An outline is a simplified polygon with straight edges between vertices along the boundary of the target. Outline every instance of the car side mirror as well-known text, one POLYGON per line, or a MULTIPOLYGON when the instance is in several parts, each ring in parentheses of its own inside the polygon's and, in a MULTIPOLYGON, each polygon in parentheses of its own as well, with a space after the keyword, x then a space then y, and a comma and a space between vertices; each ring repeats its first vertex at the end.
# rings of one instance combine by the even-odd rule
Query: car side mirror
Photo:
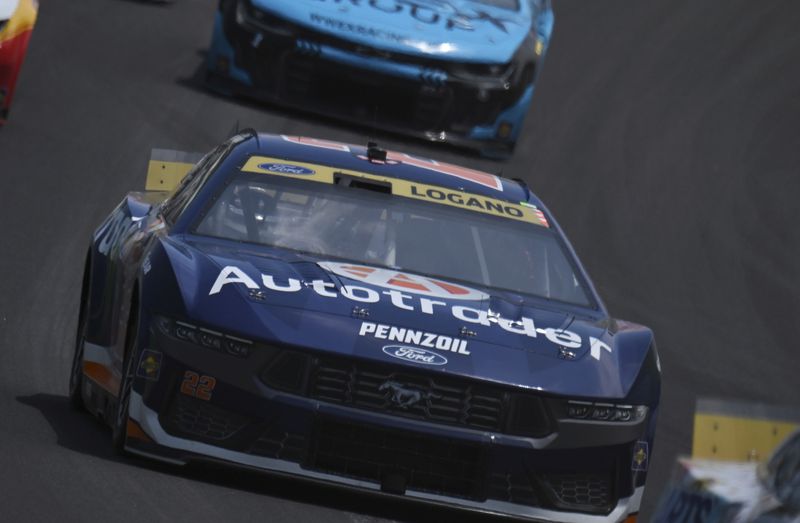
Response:
POLYGON ((150 212, 153 206, 149 204, 137 199, 133 196, 129 195, 126 199, 126 202, 132 221, 136 222, 145 218, 150 212))

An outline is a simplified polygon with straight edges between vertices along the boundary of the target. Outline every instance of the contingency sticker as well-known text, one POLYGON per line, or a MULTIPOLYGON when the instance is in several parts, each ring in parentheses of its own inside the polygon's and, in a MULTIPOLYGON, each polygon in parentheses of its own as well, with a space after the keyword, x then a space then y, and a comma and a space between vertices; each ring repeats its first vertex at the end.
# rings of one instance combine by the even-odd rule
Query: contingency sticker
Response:
POLYGON ((241 169, 244 172, 258 173, 291 178, 295 178, 322 183, 333 184, 336 174, 365 179, 391 185, 392 194, 408 198, 425 201, 535 224, 541 226, 550 227, 543 213, 534 205, 527 203, 516 203, 447 188, 367 173, 333 168, 333 167, 259 156, 252 156, 241 169))
POLYGON ((637 441, 634 449, 632 463, 632 471, 646 471, 648 467, 649 456, 648 447, 648 443, 645 441, 637 441))
POLYGON ((148 380, 157 381, 159 377, 162 359, 162 353, 146 349, 142 351, 142 352, 137 370, 137 376, 148 380))

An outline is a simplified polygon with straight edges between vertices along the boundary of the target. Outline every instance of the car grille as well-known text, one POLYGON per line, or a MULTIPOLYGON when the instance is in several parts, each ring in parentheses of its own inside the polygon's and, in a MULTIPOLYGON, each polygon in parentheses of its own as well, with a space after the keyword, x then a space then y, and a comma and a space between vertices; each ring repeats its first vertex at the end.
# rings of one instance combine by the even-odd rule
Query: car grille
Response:
POLYGON ((536 507, 541 506, 540 496, 534 488, 532 483, 525 474, 511 473, 496 473, 491 475, 488 481, 488 498, 536 507))
POLYGON ((304 461, 307 451, 308 440, 304 435, 292 433, 274 425, 265 430, 255 442, 250 449, 251 454, 289 461, 296 462, 304 461))
POLYGON ((607 474, 575 473, 565 473, 563 474, 552 474, 544 475, 543 479, 554 492, 560 502, 569 505, 597 507, 606 507, 612 503, 612 478, 607 474))
POLYGON ((490 474, 487 486, 488 498, 524 505, 537 507, 546 506, 599 513, 607 513, 615 502, 613 495, 613 469, 604 473, 564 472, 535 474, 530 476, 524 472, 510 472, 490 474))
MULTIPOLYGON (((608 513, 615 503, 613 483, 615 475, 613 468, 602 473, 558 472, 547 473, 526 471, 519 462, 507 463, 508 469, 487 473, 485 447, 411 432, 354 424, 322 418, 317 422, 308 468, 319 471, 381 484, 382 490, 390 477, 403 477, 403 490, 407 489, 479 501, 491 499, 529 506, 562 509, 601 514, 608 513)), ((584 451, 577 451, 584 457, 589 457, 584 451)))
POLYGON ((426 492, 471 499, 480 499, 483 488, 482 479, 485 468, 482 448, 478 446, 402 431, 379 428, 321 419, 317 425, 315 450, 310 468, 329 473, 382 484, 392 476, 403 478, 405 488, 426 492))
POLYGON ((295 103, 307 103, 310 98, 314 103, 332 110, 340 110, 345 107, 367 123, 379 120, 421 131, 429 130, 441 125, 452 95, 447 88, 426 86, 417 81, 395 78, 390 81, 383 75, 330 62, 292 50, 284 54, 281 61, 283 68, 282 96, 295 103))
POLYGON ((499 388, 477 384, 468 380, 423 374, 368 362, 329 358, 319 358, 313 368, 309 395, 313 398, 328 402, 390 413, 400 416, 485 430, 502 430, 509 394, 499 388), (393 399, 394 392, 391 384, 396 384, 419 393, 419 402, 405 407, 399 406, 393 399))
POLYGON ((202 439, 213 440, 223 440, 231 437, 248 423, 248 418, 213 405, 207 402, 186 396, 182 394, 176 394, 174 398, 164 421, 168 432, 191 435, 202 439))

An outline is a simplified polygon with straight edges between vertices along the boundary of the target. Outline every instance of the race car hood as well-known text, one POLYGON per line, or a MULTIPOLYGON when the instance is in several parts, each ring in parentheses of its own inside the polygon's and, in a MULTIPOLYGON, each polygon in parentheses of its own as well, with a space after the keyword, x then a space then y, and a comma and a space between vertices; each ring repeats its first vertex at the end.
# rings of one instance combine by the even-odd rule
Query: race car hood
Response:
POLYGON ((222 242, 202 241, 166 245, 189 319, 225 332, 261 341, 418 368, 422 371, 448 373, 573 397, 625 398, 637 376, 653 335, 648 329, 631 325, 613 334, 606 327, 608 321, 589 315, 577 316, 561 307, 448 280, 366 265, 319 259, 280 249, 232 248, 222 242))
POLYGON ((483 2, 466 0, 252 0, 254 7, 273 15, 320 32, 363 45, 406 54, 477 63, 508 63, 531 28, 531 8, 526 0, 518 0, 517 9, 503 9, 483 2))

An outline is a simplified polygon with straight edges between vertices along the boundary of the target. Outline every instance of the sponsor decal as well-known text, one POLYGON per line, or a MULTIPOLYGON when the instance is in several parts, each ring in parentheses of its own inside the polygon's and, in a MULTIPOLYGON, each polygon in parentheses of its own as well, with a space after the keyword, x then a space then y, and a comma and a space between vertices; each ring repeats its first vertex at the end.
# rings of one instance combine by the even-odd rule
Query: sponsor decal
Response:
POLYGON ((539 220, 540 224, 546 227, 549 227, 549 223, 546 218, 543 212, 534 205, 528 202, 521 201, 520 204, 521 206, 533 209, 534 213, 535 213, 539 220))
POLYGON ((391 161, 395 161, 458 178, 464 180, 476 183, 495 190, 502 191, 502 183, 499 177, 480 171, 459 166, 440 162, 430 159, 414 157, 408 154, 389 151, 387 153, 387 159, 391 161))
POLYGON ((327 271, 343 277, 360 281, 379 287, 398 290, 431 297, 478 301, 490 298, 486 293, 460 285, 446 282, 437 279, 409 274, 393 270, 346 263, 328 262, 319 262, 320 266, 327 271))
POLYGON ((634 448, 632 463, 632 471, 646 471, 648 467, 649 454, 648 451, 648 443, 645 441, 637 441, 634 448))
POLYGON ((433 352, 420 348, 394 345, 389 346, 383 346, 382 351, 386 354, 395 358, 425 365, 431 365, 438 366, 445 365, 448 361, 445 357, 433 352))
POLYGON ((317 0, 324 3, 347 4, 357 7, 366 6, 377 11, 390 14, 397 14, 409 16, 419 23, 434 25, 441 24, 448 30, 474 31, 477 23, 487 23, 507 34, 507 24, 512 23, 510 19, 498 17, 479 9, 459 10, 455 5, 445 2, 431 4, 430 2, 419 0, 317 0))
POLYGON ((352 22, 329 17, 315 13, 310 13, 310 19, 313 23, 321 25, 334 30, 348 32, 374 39, 386 40, 398 43, 404 43, 410 39, 392 31, 388 31, 352 22))
POLYGON ((470 351, 467 348, 467 341, 460 339, 416 330, 369 322, 363 322, 359 330, 359 336, 371 336, 379 339, 409 344, 443 351, 452 352, 464 355, 470 355, 470 351))
POLYGON ((439 202, 446 202, 455 206, 467 208, 471 210, 477 210, 515 219, 523 219, 526 213, 523 207, 512 203, 485 197, 467 195, 462 192, 410 183, 410 194, 413 198, 439 202))
POLYGON ((283 163, 262 163, 257 166, 262 170, 275 173, 294 175, 311 175, 316 174, 314 170, 302 166, 283 163))
POLYGON ((612 353, 611 347, 600 340, 593 337, 590 340, 590 351, 591 357, 599 361, 601 358, 601 352, 604 351, 610 354, 612 353))
POLYGON ((159 378, 162 359, 162 353, 146 349, 142 351, 139 362, 136 375, 142 378, 153 381, 157 381, 159 378))
MULTIPOLYGON (((521 317, 517 320, 511 320, 485 309, 433 299, 427 295, 417 296, 403 292, 409 289, 391 288, 380 292, 370 287, 350 285, 338 286, 332 282, 323 280, 302 281, 289 277, 282 281, 269 274, 260 274, 260 285, 238 266, 226 266, 221 269, 208 294, 216 295, 229 285, 243 285, 251 292, 257 292, 264 299, 271 293, 315 292, 320 297, 335 299, 343 298, 360 303, 374 303, 388 299, 393 307, 401 310, 431 315, 449 312, 455 318, 466 323, 499 328, 510 333, 535 338, 543 337, 557 346, 569 349, 578 349, 584 346, 583 337, 574 331, 550 327, 537 327, 532 317, 521 317)), ((406 330, 401 341, 399 331, 389 338, 392 327, 387 326, 387 338, 382 338, 385 331, 375 326, 375 333, 380 333, 381 339, 389 339, 403 343, 412 343, 424 346, 428 343, 433 343, 433 348, 467 354, 466 341, 452 337, 448 348, 444 349, 446 342, 426 338, 419 343, 415 342, 418 331, 406 330)), ((591 335, 589 341, 591 356, 599 361, 603 352, 613 354, 613 348, 591 335)), ((362 335, 369 334, 371 330, 364 330, 362 335)), ((362 329, 373 329, 362 324, 362 329)), ((450 300, 454 300, 454 296, 446 296, 450 300)), ((319 263, 324 267, 327 263, 319 263)))

